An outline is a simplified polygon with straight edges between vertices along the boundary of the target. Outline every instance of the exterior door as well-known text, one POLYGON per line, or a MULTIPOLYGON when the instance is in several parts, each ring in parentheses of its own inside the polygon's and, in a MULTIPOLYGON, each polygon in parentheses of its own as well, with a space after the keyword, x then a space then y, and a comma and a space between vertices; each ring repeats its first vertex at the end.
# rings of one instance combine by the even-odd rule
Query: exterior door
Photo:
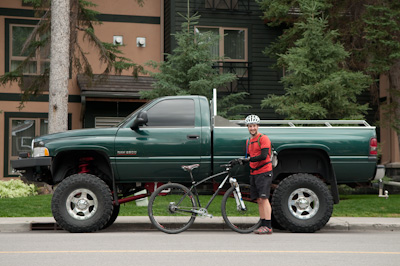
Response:
POLYGON ((201 156, 201 125, 196 125, 195 110, 197 102, 192 99, 185 98, 179 99, 167 99, 157 102, 153 105, 147 107, 148 121, 147 125, 139 128, 138 130, 133 130, 129 127, 119 129, 116 139, 115 155, 115 161, 120 181, 135 179, 143 182, 148 181, 164 181, 180 179, 184 181, 188 180, 189 175, 181 169, 181 165, 199 163, 201 156))

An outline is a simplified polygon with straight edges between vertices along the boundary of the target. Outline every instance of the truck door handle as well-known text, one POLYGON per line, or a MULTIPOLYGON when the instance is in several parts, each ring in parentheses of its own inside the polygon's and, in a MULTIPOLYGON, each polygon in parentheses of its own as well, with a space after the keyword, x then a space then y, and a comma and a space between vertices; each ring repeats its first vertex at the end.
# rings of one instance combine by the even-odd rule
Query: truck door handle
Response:
POLYGON ((198 135, 187 135, 187 138, 190 139, 198 139, 201 137, 198 135))

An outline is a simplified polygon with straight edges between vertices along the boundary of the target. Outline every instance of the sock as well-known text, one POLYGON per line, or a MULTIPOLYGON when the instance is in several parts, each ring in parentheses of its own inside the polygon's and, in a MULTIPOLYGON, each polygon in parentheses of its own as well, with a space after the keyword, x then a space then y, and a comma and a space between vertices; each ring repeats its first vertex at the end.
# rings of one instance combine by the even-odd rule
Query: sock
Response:
POLYGON ((265 219, 261 219, 261 226, 267 226, 267 220, 265 219))
POLYGON ((265 224, 267 225, 264 225, 271 229, 272 228, 271 221, 272 220, 265 220, 265 224))

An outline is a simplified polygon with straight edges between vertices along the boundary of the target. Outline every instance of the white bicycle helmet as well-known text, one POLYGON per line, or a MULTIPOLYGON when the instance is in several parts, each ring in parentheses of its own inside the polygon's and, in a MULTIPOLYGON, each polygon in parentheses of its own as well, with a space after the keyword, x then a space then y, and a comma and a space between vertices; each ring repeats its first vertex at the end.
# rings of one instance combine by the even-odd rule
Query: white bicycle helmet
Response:
POLYGON ((252 124, 259 124, 260 122, 260 118, 256 115, 248 115, 245 120, 245 124, 247 125, 252 124))

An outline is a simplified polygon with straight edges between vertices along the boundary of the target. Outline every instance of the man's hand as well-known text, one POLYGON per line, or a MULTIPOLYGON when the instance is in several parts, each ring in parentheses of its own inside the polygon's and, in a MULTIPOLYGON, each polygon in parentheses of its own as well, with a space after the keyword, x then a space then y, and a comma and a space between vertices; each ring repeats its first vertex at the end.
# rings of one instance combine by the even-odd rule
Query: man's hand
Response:
POLYGON ((250 158, 239 158, 235 159, 231 161, 230 162, 231 165, 234 166, 239 165, 243 165, 249 162, 250 158))
POLYGON ((246 158, 240 158, 236 159, 238 160, 240 165, 243 165, 249 162, 250 161, 250 157, 246 158))

